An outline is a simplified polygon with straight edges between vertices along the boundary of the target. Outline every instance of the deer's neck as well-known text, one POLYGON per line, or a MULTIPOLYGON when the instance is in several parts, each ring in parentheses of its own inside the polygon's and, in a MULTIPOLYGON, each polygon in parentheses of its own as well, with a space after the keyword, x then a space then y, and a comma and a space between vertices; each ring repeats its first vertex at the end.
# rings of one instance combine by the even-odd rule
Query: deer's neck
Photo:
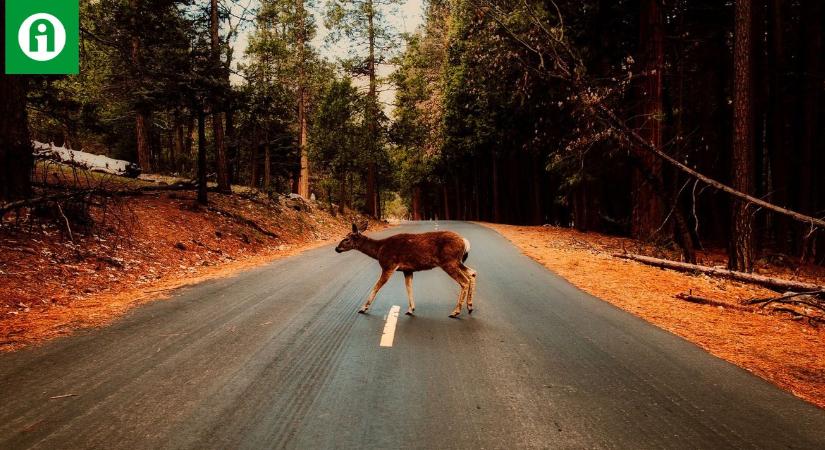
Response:
POLYGON ((364 235, 362 239, 359 243, 357 249, 366 255, 371 257, 378 260, 378 254, 380 250, 381 246, 381 242, 379 240, 375 240, 365 236, 364 235))

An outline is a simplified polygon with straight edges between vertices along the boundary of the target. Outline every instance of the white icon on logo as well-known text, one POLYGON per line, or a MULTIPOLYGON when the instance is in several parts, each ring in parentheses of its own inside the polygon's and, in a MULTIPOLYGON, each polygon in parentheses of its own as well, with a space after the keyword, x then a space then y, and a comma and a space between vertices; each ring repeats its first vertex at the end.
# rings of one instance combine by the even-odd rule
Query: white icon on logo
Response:
POLYGON ((58 56, 64 48, 66 41, 66 32, 64 26, 55 16, 45 13, 38 13, 30 16, 24 20, 19 29, 18 34, 18 42, 21 49, 25 55, 34 60, 39 61, 48 61, 58 56))

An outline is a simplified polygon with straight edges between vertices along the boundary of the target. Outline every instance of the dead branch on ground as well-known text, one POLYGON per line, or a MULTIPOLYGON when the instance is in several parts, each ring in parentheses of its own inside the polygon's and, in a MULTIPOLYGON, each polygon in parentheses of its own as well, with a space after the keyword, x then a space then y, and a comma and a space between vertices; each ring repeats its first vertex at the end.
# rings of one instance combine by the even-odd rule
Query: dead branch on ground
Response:
POLYGON ((741 311, 752 311, 751 309, 740 305, 726 303, 724 302, 706 297, 693 295, 690 291, 687 293, 679 293, 674 296, 675 298, 687 301, 693 303, 720 307, 733 309, 741 311))
POLYGON ((747 305, 759 305, 760 308, 766 308, 770 305, 772 311, 784 312, 790 314, 795 318, 806 319, 810 325, 815 325, 821 323, 825 323, 825 300, 822 299, 825 294, 825 290, 816 290, 818 291, 798 292, 790 292, 778 297, 760 298, 747 300, 743 303, 747 305))

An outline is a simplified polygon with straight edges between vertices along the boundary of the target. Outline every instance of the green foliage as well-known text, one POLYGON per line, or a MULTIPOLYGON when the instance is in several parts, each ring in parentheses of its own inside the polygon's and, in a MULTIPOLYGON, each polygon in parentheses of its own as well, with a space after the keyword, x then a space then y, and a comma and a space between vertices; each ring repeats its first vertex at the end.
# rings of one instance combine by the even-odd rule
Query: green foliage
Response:
POLYGON ((366 161, 366 156, 363 151, 365 127, 363 121, 362 105, 363 99, 347 77, 331 82, 321 97, 313 119, 312 131, 310 141, 310 155, 317 168, 338 178, 344 174, 355 170, 364 165, 366 161))
POLYGON ((368 75, 369 51, 371 34, 372 32, 376 64, 382 64, 391 58, 393 50, 399 47, 399 36, 387 20, 387 16, 397 14, 397 7, 402 0, 327 0, 325 14, 325 27, 331 31, 326 39, 328 44, 347 43, 347 56, 341 61, 344 68, 354 75, 368 75))

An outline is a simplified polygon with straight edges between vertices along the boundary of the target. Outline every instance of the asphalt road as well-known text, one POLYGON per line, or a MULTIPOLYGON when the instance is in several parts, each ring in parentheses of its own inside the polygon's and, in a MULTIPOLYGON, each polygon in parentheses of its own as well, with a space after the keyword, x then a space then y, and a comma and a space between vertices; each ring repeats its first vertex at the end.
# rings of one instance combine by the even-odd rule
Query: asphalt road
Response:
MULTIPOLYGON (((355 313, 380 272, 376 263, 358 252, 336 254, 330 245, 227 279, 217 280, 181 290, 171 299, 140 307, 108 328, 88 331, 43 346, 0 356, 0 448, 197 448, 504 448, 825 448, 825 412, 794 397, 679 338, 578 290, 526 257, 495 232, 476 225, 452 222, 439 224, 462 234, 473 243, 467 264, 479 271, 474 315, 448 319, 459 288, 440 270, 415 274, 416 317, 399 316, 392 347, 378 347, 387 313, 393 305, 406 306, 403 277, 397 273, 380 293, 368 316, 355 313)), ((379 234, 433 230, 434 222, 400 226, 379 234)))

